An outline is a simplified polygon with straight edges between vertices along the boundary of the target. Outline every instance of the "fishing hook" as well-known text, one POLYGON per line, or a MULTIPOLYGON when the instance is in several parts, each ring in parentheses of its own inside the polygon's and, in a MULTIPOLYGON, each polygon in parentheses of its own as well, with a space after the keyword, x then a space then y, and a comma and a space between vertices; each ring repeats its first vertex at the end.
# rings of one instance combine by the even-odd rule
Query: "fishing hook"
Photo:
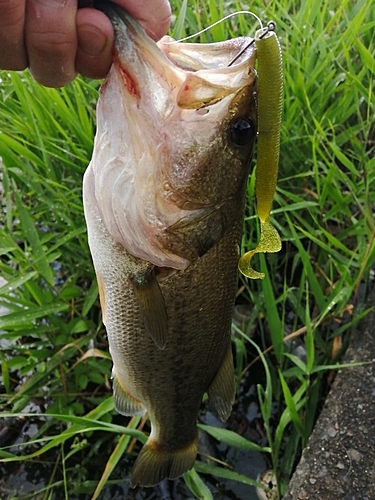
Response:
MULTIPOLYGON (((228 67, 232 66, 241 56, 245 51, 255 43, 255 38, 254 38, 236 55, 228 65, 228 67)), ((265 37, 270 31, 275 31, 276 27, 276 23, 273 21, 269 21, 266 28, 264 28, 264 32, 259 36, 259 40, 265 37)))

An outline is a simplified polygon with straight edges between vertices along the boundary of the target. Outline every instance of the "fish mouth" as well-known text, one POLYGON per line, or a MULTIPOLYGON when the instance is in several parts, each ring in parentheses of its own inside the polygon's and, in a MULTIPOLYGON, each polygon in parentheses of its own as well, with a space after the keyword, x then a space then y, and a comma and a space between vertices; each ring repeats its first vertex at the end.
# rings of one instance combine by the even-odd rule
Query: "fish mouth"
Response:
MULTIPOLYGON (((249 87, 255 78, 254 66, 256 55, 253 47, 244 50, 252 39, 244 37, 214 44, 183 44, 165 36, 156 44, 145 32, 141 26, 122 9, 114 4, 102 2, 97 6, 111 19, 115 34, 112 69, 101 88, 97 111, 97 130, 93 156, 90 166, 94 173, 95 195, 99 212, 109 234, 133 256, 146 260, 159 267, 168 267, 180 270, 188 267, 192 258, 191 249, 183 250, 169 247, 166 235, 182 221, 187 230, 197 222, 208 219, 207 215, 220 210, 226 200, 235 196, 232 192, 219 201, 216 194, 211 199, 185 189, 187 171, 197 167, 192 165, 185 169, 175 159, 182 151, 197 152, 197 164, 202 163, 206 145, 215 141, 228 114, 235 114, 231 109, 232 103, 245 87, 249 87), (234 65, 228 66, 239 53, 234 65)), ((214 243, 220 236, 220 231, 215 230, 214 243)))
POLYGON ((113 25, 115 34, 114 55, 114 64, 122 74, 124 85, 130 94, 139 99, 143 97, 141 89, 153 89, 155 93, 154 98, 162 101, 162 89, 173 90, 174 100, 178 107, 184 109, 198 109, 220 101, 226 96, 234 93, 243 87, 248 83, 249 71, 249 66, 253 67, 256 56, 249 37, 240 37, 222 42, 204 44, 200 43, 185 43, 179 42, 168 36, 164 36, 157 44, 148 36, 140 24, 127 14, 125 10, 116 5, 109 2, 99 2, 95 4, 109 17, 113 25), (160 84, 156 87, 155 76, 160 84), (161 94, 156 94, 158 89, 161 94))
POLYGON ((127 14, 125 10, 112 2, 96 1, 95 6, 104 12, 111 20, 115 33, 114 64, 122 74, 124 84, 130 94, 138 98, 143 98, 142 91, 155 87, 155 76, 159 80, 160 86, 159 92, 153 92, 154 101, 159 101, 158 109, 162 109, 161 103, 168 98, 162 91, 172 91, 175 103, 181 109, 199 109, 217 102, 248 84, 249 76, 249 67, 253 68, 256 56, 249 37, 240 37, 221 42, 203 44, 178 42, 166 35, 156 44, 146 33, 140 24, 127 14))

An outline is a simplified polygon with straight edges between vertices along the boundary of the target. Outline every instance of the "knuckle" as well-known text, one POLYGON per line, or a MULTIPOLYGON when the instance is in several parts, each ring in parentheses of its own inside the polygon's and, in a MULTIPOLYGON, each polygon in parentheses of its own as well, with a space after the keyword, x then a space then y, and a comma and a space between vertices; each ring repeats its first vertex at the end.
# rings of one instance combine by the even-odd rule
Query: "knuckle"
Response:
POLYGON ((27 46, 34 52, 36 52, 44 56, 55 57, 64 57, 73 53, 72 57, 74 60, 76 47, 76 41, 73 37, 66 33, 52 32, 36 33, 28 37, 27 46))

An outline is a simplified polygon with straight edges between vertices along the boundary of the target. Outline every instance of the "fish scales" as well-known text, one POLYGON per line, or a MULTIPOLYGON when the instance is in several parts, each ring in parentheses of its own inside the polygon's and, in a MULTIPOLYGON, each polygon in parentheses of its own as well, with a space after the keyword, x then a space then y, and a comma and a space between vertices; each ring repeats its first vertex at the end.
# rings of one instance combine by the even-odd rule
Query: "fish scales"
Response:
POLYGON ((106 290, 104 312, 109 339, 111 355, 115 365, 128 372, 115 371, 127 384, 126 389, 144 404, 155 421, 164 423, 159 430, 159 440, 174 449, 181 440, 185 443, 196 439, 196 417, 202 398, 220 367, 228 345, 233 305, 237 284, 237 275, 232 271, 239 258, 239 242, 243 223, 238 224, 230 231, 212 248, 185 270, 170 275, 160 282, 168 314, 168 341, 164 350, 157 349, 145 328, 133 287, 128 277, 134 271, 133 258, 110 237, 103 225, 98 212, 96 220, 90 221, 90 214, 95 213, 95 208, 91 209, 86 198, 86 211, 91 232, 92 250, 96 271, 101 288, 106 290))
POLYGON ((156 45, 130 17, 117 8, 107 11, 114 24, 116 36, 116 58, 107 80, 102 87, 98 107, 98 121, 93 158, 84 176, 84 204, 90 248, 98 281, 101 302, 113 364, 115 408, 124 415, 138 415, 148 411, 151 424, 151 435, 139 454, 133 469, 132 484, 151 486, 166 478, 176 478, 192 467, 197 453, 197 416, 204 392, 208 392, 211 408, 224 422, 230 414, 235 388, 230 336, 231 321, 237 284, 237 275, 246 185, 256 130, 256 79, 253 67, 255 55, 251 50, 228 70, 222 61, 228 63, 247 40, 214 44, 213 50, 220 53, 220 68, 216 71, 212 60, 207 70, 209 54, 206 47, 202 56, 196 43, 190 52, 183 46, 183 69, 175 62, 177 47, 170 47, 168 38, 156 45), (203 61, 197 63, 193 56, 197 50, 203 61), (142 167, 148 175, 141 176, 142 167), (121 77, 126 66, 126 78, 121 77))

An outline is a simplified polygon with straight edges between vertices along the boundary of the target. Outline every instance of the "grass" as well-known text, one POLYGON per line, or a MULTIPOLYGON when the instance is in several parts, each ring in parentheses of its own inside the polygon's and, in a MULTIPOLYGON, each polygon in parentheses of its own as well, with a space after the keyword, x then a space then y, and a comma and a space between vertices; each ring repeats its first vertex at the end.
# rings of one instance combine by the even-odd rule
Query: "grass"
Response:
MULTIPOLYGON (((375 256, 373 202, 375 186, 375 60, 375 5, 371 0, 300 2, 281 0, 272 3, 252 2, 251 9, 263 20, 275 20, 284 58, 285 90, 279 181, 272 216, 284 243, 281 253, 254 258, 254 267, 267 273, 263 281, 240 280, 238 302, 252 304, 258 342, 254 344, 240 329, 234 337, 239 396, 243 393, 248 371, 254 370, 254 352, 263 366, 264 382, 257 389, 266 442, 262 447, 227 429, 203 425, 202 429, 227 446, 261 451, 269 457, 278 481, 278 496, 284 492, 301 448, 305 446, 314 424, 327 383, 326 374, 335 368, 357 322, 365 315, 364 296, 375 256), (305 356, 296 356, 296 339, 305 356)), ((7 282, 0 287, 0 303, 8 312, 0 317, 1 345, 1 373, 0 404, 3 417, 32 414, 39 422, 37 433, 22 445, 19 453, 10 447, 0 448, 0 458, 4 463, 46 456, 55 463, 53 476, 38 498, 54 498, 58 490, 70 499, 74 493, 97 499, 125 452, 137 453, 134 438, 144 442, 143 423, 135 418, 119 425, 113 406, 109 381, 111 364, 99 309, 97 289, 88 249, 81 197, 82 176, 92 153, 98 83, 79 79, 62 90, 46 89, 35 83, 28 74, 2 72, 0 88, 0 143, 2 195, 0 227, 0 274, 7 282), (99 465, 94 478, 89 467, 96 459, 99 465), (34 403, 46 408, 35 417, 34 403)), ((246 8, 242 2, 172 1, 175 19, 171 30, 176 38, 194 33, 231 11, 246 8)), ((183 478, 196 498, 213 498, 205 478, 209 475, 253 485, 255 480, 228 468, 197 461, 195 469, 183 478)), ((256 27, 251 16, 238 16, 199 36, 199 41, 219 40, 240 35, 253 35, 256 27)), ((244 226, 243 251, 253 247, 258 238, 254 193, 254 171, 248 182, 248 202, 244 226)))

